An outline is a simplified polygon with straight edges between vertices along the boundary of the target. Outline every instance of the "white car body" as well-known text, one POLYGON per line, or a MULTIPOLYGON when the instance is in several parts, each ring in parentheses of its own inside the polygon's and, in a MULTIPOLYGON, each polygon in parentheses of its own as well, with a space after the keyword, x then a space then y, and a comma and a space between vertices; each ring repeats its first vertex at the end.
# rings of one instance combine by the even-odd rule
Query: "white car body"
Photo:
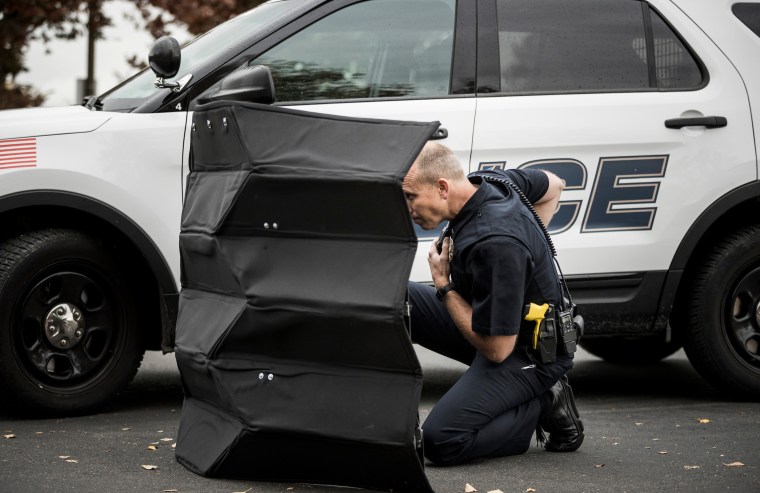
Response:
MULTIPOLYGON (((438 122, 449 131, 444 142, 456 152, 467 172, 494 165, 512 168, 530 164, 563 162, 583 179, 578 183, 569 183, 561 199, 570 220, 552 233, 564 274, 580 288, 589 287, 589 303, 612 301, 613 310, 641 297, 654 299, 647 327, 633 328, 620 312, 612 330, 593 325, 586 336, 655 336, 666 344, 675 338, 672 310, 684 276, 712 227, 734 215, 732 207, 758 200, 758 165, 756 145, 760 131, 754 124, 760 105, 760 38, 730 11, 735 0, 648 0, 648 4, 660 14, 696 56, 709 77, 702 86, 692 90, 579 92, 476 97, 384 98, 284 104, 303 110, 351 116, 438 122), (664 123, 668 119, 723 116, 728 125, 711 129, 701 125, 667 129, 664 123), (612 216, 632 218, 630 227, 607 227, 612 216), (720 210, 713 222, 702 222, 711 208, 720 210), (743 197, 720 207, 725 197, 738 193, 743 197), (614 170, 622 164, 631 164, 632 174, 614 170), (638 198, 622 201, 620 193, 633 193, 638 198), (603 280, 610 279, 608 292, 603 280)), ((164 274, 156 274, 161 294, 175 297, 180 285, 179 229, 185 183, 188 171, 192 113, 184 99, 174 107, 163 106, 160 112, 91 111, 83 106, 0 111, 0 213, 4 219, 33 205, 36 192, 46 197, 41 205, 60 206, 51 196, 66 195, 67 208, 79 199, 82 204, 78 221, 87 216, 88 204, 98 204, 115 213, 104 219, 116 228, 128 221, 132 226, 124 235, 143 234, 141 250, 154 272, 163 264, 164 274), (15 152, 20 144, 26 152, 15 152)), ((430 280, 426 257, 432 238, 421 238, 411 277, 418 282, 430 280)), ((760 374, 756 345, 748 345, 747 354, 736 357, 748 377, 760 374)), ((741 206, 742 225, 759 223, 756 206, 741 206)), ((325 6, 314 0, 299 16, 325 6)), ((171 349, 171 338, 164 329, 163 348, 171 349)), ((256 43, 281 27, 274 26, 256 39, 256 43)), ((153 319, 150 324, 156 330, 163 322, 153 319)), ((170 319, 174 310, 165 308, 164 314, 170 319)), ((157 348, 155 337, 148 347, 157 348)))

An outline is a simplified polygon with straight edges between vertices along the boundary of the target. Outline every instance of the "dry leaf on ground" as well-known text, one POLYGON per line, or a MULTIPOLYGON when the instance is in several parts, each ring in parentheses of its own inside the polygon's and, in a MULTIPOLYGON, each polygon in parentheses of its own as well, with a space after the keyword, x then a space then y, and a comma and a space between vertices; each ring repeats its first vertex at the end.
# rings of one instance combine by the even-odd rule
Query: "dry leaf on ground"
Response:
POLYGON ((600 468, 605 467, 605 464, 598 464, 593 466, 596 468, 600 468))
POLYGON ((78 463, 78 460, 72 459, 67 459, 66 462, 71 463, 78 463))
POLYGON ((723 463, 724 466, 729 467, 742 467, 746 465, 741 462, 735 461, 737 462, 727 463, 723 463))
POLYGON ((16 438, 16 435, 14 434, 6 434, 2 436, 6 439, 11 439, 16 438))
POLYGON ((663 451, 659 451, 658 454, 663 455, 667 455, 669 452, 665 450, 661 450, 663 451))
POLYGON ((488 491, 488 493, 504 493, 499 489, 495 490, 488 491))
POLYGON ((464 490, 465 493, 472 493, 477 492, 477 489, 470 484, 468 483, 466 483, 464 490))
POLYGON ((700 424, 704 424, 712 422, 710 421, 712 420, 705 418, 699 418, 698 421, 700 424))
POLYGON ((698 465, 685 465, 684 468, 685 469, 690 470, 695 469, 699 469, 702 467, 698 465))
POLYGON ((146 448, 149 450, 154 451, 158 450, 156 449, 158 448, 154 445, 150 445, 146 448))
POLYGON ((154 465, 141 465, 142 468, 146 470, 154 470, 158 469, 158 466, 154 465))

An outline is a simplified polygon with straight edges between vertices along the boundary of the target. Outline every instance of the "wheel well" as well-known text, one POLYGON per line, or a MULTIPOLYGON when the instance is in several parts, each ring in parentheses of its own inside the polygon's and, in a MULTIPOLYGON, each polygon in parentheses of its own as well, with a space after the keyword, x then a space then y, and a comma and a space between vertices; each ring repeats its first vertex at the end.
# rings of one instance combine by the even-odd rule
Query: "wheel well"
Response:
POLYGON ((74 208, 58 205, 38 205, 0 212, 0 222, 3 226, 0 236, 0 241, 25 232, 46 228, 62 228, 80 231, 100 239, 111 248, 127 272, 131 273, 129 283, 134 286, 139 306, 144 309, 144 322, 141 326, 146 349, 160 349, 162 341, 162 313, 160 291, 158 282, 145 259, 129 236, 112 224, 96 215, 74 208))
MULTIPOLYGON (((684 329, 684 318, 676 315, 684 312, 689 294, 689 289, 692 284, 692 280, 702 262, 722 239, 734 232, 746 227, 760 223, 760 196, 754 196, 727 208, 718 215, 714 213, 710 218, 712 222, 704 229, 684 264, 678 285, 672 309, 668 315, 668 319, 673 330, 673 336, 678 337, 684 329)), ((684 242, 688 242, 688 235, 684 242)), ((677 264, 677 257, 673 264, 677 264)))

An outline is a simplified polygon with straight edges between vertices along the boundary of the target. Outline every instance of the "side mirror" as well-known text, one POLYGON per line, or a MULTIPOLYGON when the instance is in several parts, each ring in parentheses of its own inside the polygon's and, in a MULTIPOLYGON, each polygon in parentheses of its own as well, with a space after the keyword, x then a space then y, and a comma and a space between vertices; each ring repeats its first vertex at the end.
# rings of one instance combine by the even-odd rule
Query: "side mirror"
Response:
POLYGON ((204 95, 199 98, 199 103, 203 104, 218 101, 230 101, 251 102, 265 104, 272 104, 275 99, 275 90, 271 72, 268 67, 261 65, 254 65, 243 68, 232 73, 222 80, 219 85, 211 89, 204 95))
POLYGON ((149 51, 149 65, 158 78, 171 78, 175 76, 179 70, 181 59, 181 53, 179 45, 176 39, 168 36, 163 36, 156 41, 149 51))

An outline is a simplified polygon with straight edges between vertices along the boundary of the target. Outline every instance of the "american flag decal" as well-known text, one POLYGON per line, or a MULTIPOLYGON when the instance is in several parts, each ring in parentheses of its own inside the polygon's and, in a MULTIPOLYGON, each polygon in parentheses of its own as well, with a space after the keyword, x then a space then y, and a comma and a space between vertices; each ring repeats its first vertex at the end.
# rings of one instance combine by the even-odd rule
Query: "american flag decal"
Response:
POLYGON ((24 138, 0 140, 0 171, 12 168, 36 167, 37 163, 37 151, 36 138, 24 138))

